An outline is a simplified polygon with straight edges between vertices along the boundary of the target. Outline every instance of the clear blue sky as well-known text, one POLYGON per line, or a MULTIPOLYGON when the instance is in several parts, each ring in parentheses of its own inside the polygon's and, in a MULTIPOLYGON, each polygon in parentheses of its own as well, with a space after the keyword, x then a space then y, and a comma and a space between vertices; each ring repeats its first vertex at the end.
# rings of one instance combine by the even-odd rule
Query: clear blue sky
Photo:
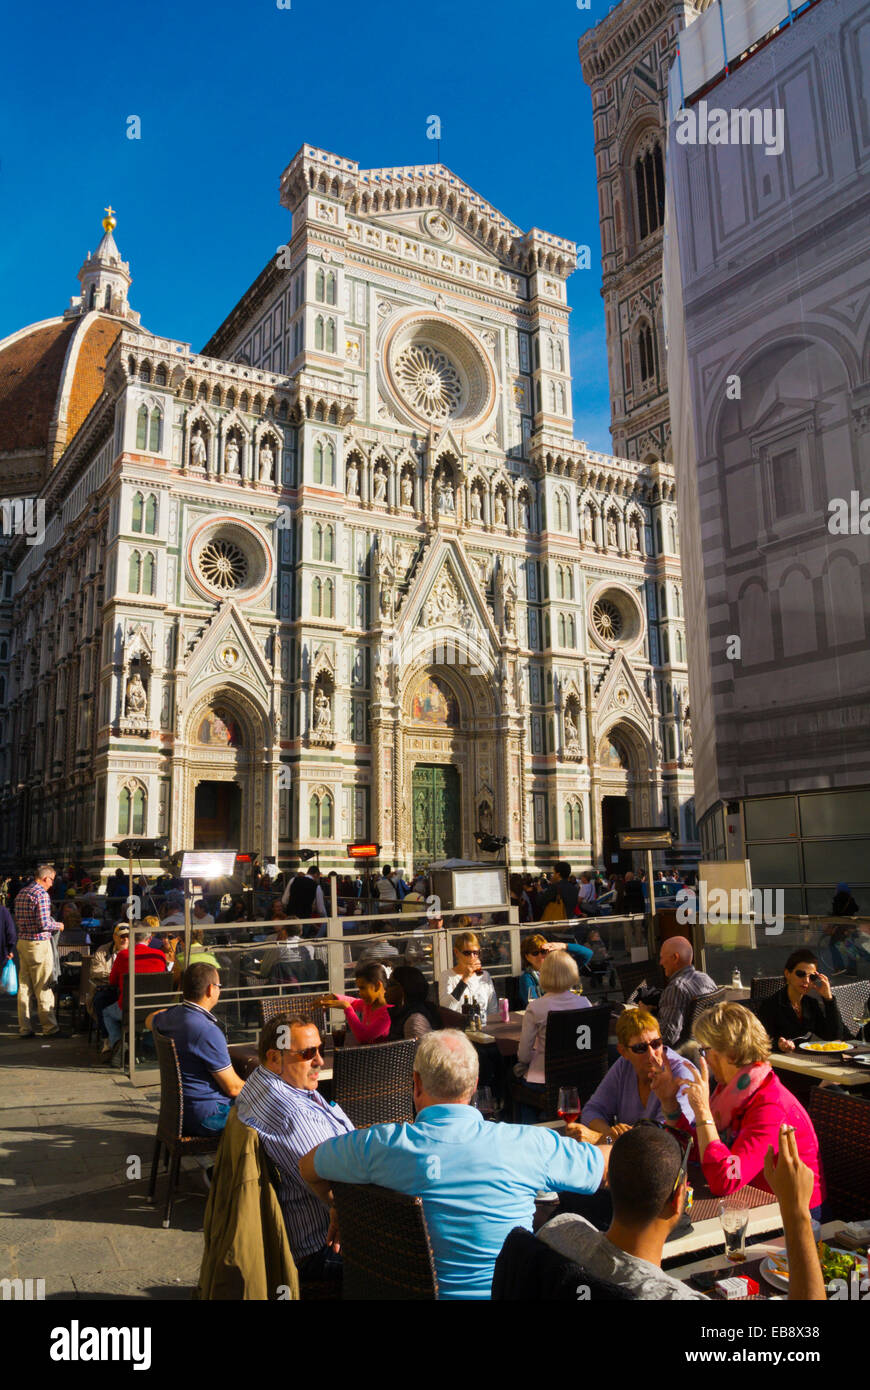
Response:
POLYGON ((0 336, 62 311, 77 289, 76 272, 101 235, 102 210, 109 201, 119 214, 116 240, 134 278, 130 299, 148 329, 201 346, 289 233, 289 215, 278 204, 279 174, 305 141, 372 167, 435 162, 435 146, 426 137, 426 118, 436 113, 442 121, 441 161, 523 229, 536 226, 591 247, 592 267, 570 278, 575 432, 594 448, 610 451, 609 415, 591 107, 575 51, 578 36, 607 13, 605 0, 579 11, 574 0, 427 0, 294 0, 287 11, 271 0, 112 4, 80 2, 7 8, 0 71, 0 277, 0 336), (142 140, 126 139, 128 115, 141 117, 142 140))

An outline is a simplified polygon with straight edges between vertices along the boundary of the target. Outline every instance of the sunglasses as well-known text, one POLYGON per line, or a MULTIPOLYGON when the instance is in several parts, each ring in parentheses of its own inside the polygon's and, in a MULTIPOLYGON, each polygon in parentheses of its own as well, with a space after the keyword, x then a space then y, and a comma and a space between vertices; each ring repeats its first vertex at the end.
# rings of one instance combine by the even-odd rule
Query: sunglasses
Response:
POLYGON ((322 1044, 315 1047, 309 1047, 288 1055, 294 1055, 299 1057, 307 1062, 313 1060, 314 1056, 322 1055, 322 1044))
POLYGON ((809 977, 811 981, 815 981, 818 977, 817 973, 813 970, 796 969, 792 972, 797 978, 802 979, 809 977))
POLYGON ((632 1052, 639 1055, 645 1054, 649 1049, 658 1050, 663 1047, 663 1039, 659 1037, 648 1042, 644 1041, 637 1044, 630 1044, 629 1047, 632 1052))
POLYGON ((460 954, 467 957, 476 956, 480 957, 480 950, 463 950, 460 954))

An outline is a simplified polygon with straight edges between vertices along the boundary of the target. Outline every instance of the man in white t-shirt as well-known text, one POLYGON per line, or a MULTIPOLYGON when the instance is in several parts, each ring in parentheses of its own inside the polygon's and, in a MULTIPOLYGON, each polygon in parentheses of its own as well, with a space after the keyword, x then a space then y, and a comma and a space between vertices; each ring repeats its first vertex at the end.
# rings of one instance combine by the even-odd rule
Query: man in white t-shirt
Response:
POLYGON ((580 1215, 565 1213, 542 1226, 537 1237, 596 1277, 624 1287, 643 1300, 704 1300, 704 1296, 661 1269, 662 1252, 666 1239, 683 1214, 687 1189, 686 1166, 690 1145, 678 1139, 676 1133, 651 1122, 642 1121, 616 1139, 611 1152, 608 1181, 613 1207, 613 1219, 607 1233, 598 1230, 580 1215))

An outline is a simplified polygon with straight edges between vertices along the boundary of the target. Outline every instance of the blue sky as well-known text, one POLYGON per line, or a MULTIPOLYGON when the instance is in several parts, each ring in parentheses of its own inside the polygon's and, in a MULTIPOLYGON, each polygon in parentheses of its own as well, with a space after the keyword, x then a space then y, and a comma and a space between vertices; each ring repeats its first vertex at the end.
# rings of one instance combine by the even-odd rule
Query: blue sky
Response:
POLYGON ((291 0, 292 9, 279 10, 275 0, 110 4, 76 3, 7 9, 0 72, 0 276, 0 335, 61 312, 77 289, 76 272, 101 235, 102 210, 109 201, 119 214, 116 239, 134 277, 130 300, 149 328, 200 348, 289 232, 289 215, 278 205, 278 176, 304 141, 372 167, 435 162, 435 145, 426 138, 426 118, 436 113, 442 121, 441 161, 525 230, 533 225, 591 247, 592 266, 570 278, 575 432, 594 448, 610 451, 609 411, 590 99, 577 62, 576 38, 608 11, 605 0, 579 11, 575 0, 434 0, 414 5, 393 0, 291 0), (141 117, 142 139, 126 139, 127 116, 141 117))

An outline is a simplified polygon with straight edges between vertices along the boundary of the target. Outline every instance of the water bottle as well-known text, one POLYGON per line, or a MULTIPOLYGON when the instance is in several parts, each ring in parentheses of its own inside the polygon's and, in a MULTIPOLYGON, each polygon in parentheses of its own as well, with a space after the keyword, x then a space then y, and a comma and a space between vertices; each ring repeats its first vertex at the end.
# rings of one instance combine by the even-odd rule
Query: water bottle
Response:
POLYGON ((735 967, 732 973, 732 987, 738 989, 742 989, 742 981, 739 968, 735 967))

